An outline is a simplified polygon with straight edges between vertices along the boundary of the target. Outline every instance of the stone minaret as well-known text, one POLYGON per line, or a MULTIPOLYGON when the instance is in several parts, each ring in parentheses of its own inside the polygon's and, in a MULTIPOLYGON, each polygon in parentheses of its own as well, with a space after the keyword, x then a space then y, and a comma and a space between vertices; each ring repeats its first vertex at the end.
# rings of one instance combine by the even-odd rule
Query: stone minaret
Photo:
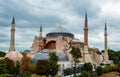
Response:
POLYGON ((84 30, 84 46, 83 59, 84 62, 92 62, 90 55, 88 51, 88 23, 87 16, 87 12, 85 13, 85 17, 84 30))
POLYGON ((108 50, 107 45, 107 26, 105 21, 105 25, 104 34, 104 51, 103 55, 104 59, 103 57, 104 61, 108 61, 109 57, 108 59, 108 52, 107 48, 108 50))
POLYGON ((42 26, 40 26, 40 30, 39 35, 40 40, 42 40, 42 26))
POLYGON ((15 41, 14 43, 15 39, 15 23, 14 16, 11 23, 11 33, 10 44, 9 53, 11 51, 15 51, 15 45, 14 47, 15 41))

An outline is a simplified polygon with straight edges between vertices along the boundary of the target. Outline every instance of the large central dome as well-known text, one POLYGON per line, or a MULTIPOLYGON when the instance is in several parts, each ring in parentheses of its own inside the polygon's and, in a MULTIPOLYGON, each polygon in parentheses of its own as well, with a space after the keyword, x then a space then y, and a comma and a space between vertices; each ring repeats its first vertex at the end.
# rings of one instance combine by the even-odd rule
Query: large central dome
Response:
POLYGON ((59 37, 57 36, 69 37, 74 38, 74 35, 72 33, 68 32, 68 30, 60 25, 61 26, 58 26, 56 30, 58 31, 51 32, 45 35, 48 37, 59 37))

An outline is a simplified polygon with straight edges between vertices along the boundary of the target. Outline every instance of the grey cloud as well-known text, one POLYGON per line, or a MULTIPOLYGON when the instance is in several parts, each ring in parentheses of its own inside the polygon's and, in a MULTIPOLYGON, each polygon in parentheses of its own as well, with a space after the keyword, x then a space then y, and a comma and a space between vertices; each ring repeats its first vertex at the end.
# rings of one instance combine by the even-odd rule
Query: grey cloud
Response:
MULTIPOLYGON (((30 46, 30 45, 33 41, 34 36, 39 34, 39 27, 42 23, 43 27, 43 33, 45 37, 45 34, 51 31, 55 31, 56 27, 57 26, 61 24, 63 25, 63 27, 67 28, 69 32, 73 33, 76 35, 83 35, 84 21, 85 12, 87 9, 88 13, 88 18, 89 32, 89 36, 90 41, 89 40, 91 46, 95 45, 97 47, 101 49, 103 48, 103 42, 98 40, 94 40, 93 42, 93 38, 90 38, 91 37, 95 37, 94 39, 97 39, 102 38, 105 36, 97 36, 101 33, 104 33, 104 24, 105 20, 107 21, 108 25, 108 33, 111 38, 110 41, 115 42, 119 39, 115 39, 114 41, 112 36, 116 34, 116 30, 120 29, 119 24, 119 17, 111 15, 101 15, 101 9, 99 5, 94 1, 96 0, 64 0, 60 1, 56 0, 51 0, 47 1, 43 0, 32 0, 34 1, 24 0, 21 4, 21 0, 4 0, 0 2, 0 17, 1 15, 0 22, 0 28, 2 27, 7 28, 7 31, 10 31, 9 28, 11 26, 12 16, 15 16, 16 28, 16 49, 22 49, 23 46, 23 49, 31 47, 30 46), (30 43, 24 44, 22 43, 26 41, 30 43), (28 38, 30 39, 28 41, 27 37, 28 38), (26 36, 27 38, 25 38, 26 36), (24 45, 21 45, 22 44, 24 45)), ((3 33, 5 34, 0 34, 0 37, 4 37, 1 39, 0 38, 0 43, 2 43, 9 42, 9 37, 10 39, 8 32, 3 33)), ((113 49, 117 49, 118 46, 114 46, 113 45, 114 44, 110 44, 110 48, 111 47, 113 46, 113 49)), ((81 37, 77 39, 80 39, 84 37, 81 37)), ((118 31, 117 31, 118 34, 120 32, 118 31)), ((5 49, 5 47, 1 48, 4 49, 5 49)), ((8 49, 7 46, 6 49, 8 49)), ((103 0, 102 2, 104 2, 103 0)), ((6 43, 8 44, 10 43, 6 43)))

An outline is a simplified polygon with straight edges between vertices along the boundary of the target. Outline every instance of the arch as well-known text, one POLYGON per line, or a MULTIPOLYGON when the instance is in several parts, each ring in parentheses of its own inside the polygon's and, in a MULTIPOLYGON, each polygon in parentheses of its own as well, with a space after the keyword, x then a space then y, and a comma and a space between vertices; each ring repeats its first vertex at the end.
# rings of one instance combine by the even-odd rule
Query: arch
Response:
POLYGON ((56 49, 56 41, 52 41, 54 40, 50 41, 46 44, 45 49, 56 49))

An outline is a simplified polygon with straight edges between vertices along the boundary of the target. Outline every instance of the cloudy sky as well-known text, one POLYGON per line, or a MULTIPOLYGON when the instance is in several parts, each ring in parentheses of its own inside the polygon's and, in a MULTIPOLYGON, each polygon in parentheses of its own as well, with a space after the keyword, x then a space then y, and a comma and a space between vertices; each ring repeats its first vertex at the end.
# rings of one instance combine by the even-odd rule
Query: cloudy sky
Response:
POLYGON ((119 40, 120 34, 120 9, 120 0, 1 0, 0 3, 0 50, 2 50, 6 51, 9 49, 10 37, 10 30, 12 18, 14 15, 15 19, 16 27, 15 47, 17 51, 21 51, 30 48, 34 39, 34 36, 39 34, 39 26, 42 25, 43 25, 43 34, 44 38, 45 36, 48 32, 50 32, 56 31, 57 28, 60 24, 70 32, 74 34, 75 34, 75 38, 80 39, 78 40, 83 41, 83 31, 84 25, 85 11, 87 11, 88 15, 89 36, 89 46, 99 48, 100 50, 104 49, 104 27, 105 21, 107 22, 108 34, 108 47, 112 49, 119 50, 120 50, 120 38, 119 40))

